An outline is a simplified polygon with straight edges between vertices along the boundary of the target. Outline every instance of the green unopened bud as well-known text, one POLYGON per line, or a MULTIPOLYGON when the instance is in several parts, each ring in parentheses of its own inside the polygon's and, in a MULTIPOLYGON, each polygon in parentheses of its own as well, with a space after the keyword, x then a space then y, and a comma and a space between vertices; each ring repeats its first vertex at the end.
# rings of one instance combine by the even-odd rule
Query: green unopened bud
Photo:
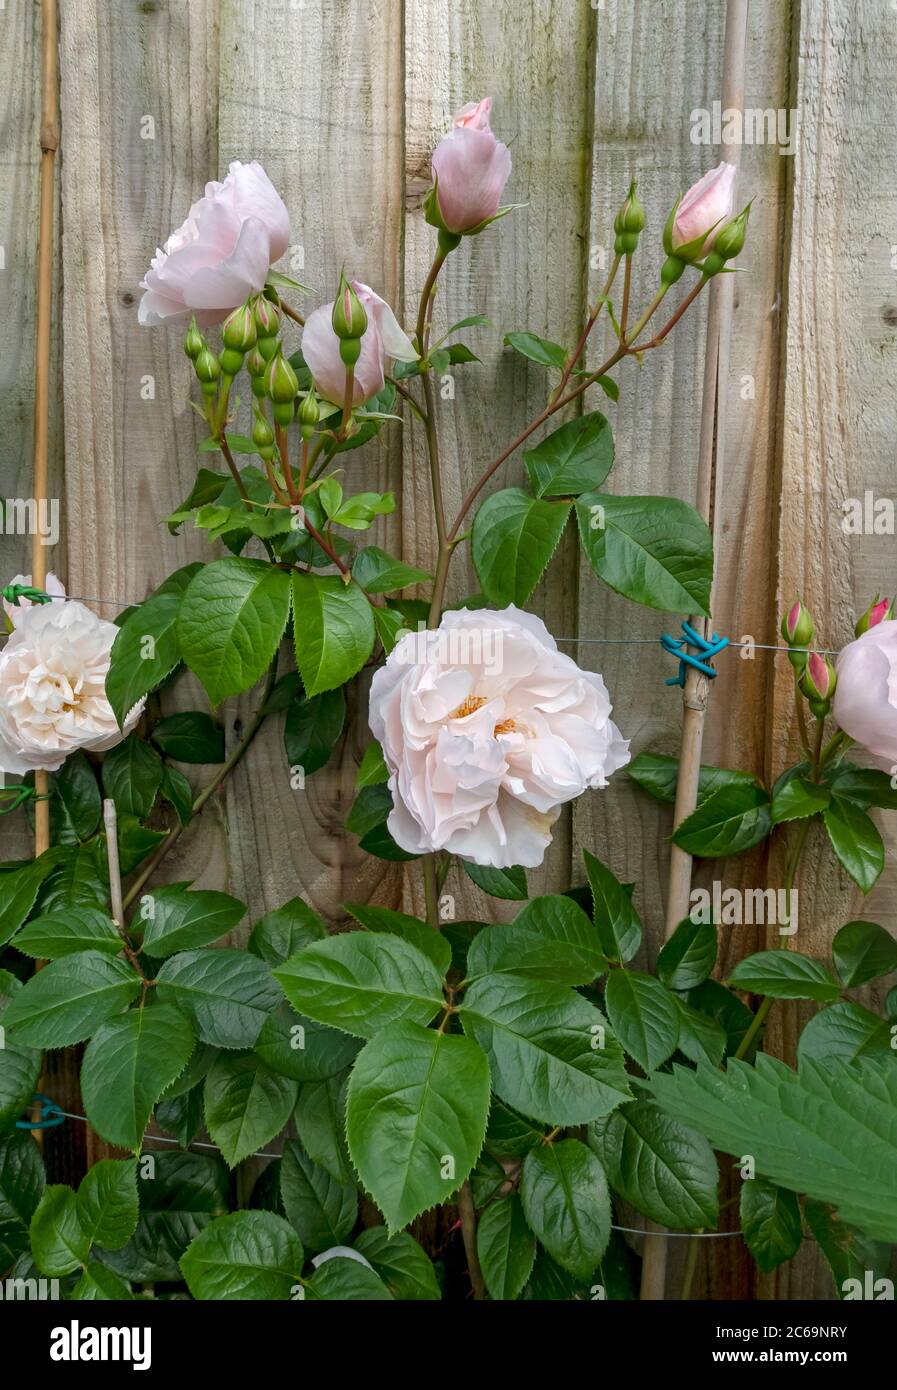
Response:
POLYGON ((264 382, 264 375, 268 363, 256 344, 246 357, 245 364, 250 377, 253 395, 258 398, 263 398, 266 394, 264 382))
POLYGON ((244 358, 244 354, 234 349, 226 348, 219 354, 218 360, 222 370, 226 375, 232 378, 236 376, 242 368, 244 358))
POLYGON ((198 355, 194 363, 195 372, 202 385, 204 395, 209 396, 213 395, 217 389, 217 383, 221 373, 221 368, 218 360, 206 345, 198 355))
POLYGON ((290 364, 283 356, 282 351, 278 350, 268 363, 264 377, 265 393, 277 404, 292 404, 298 391, 298 380, 295 372, 290 364))
POLYGON ((750 202, 735 218, 725 224, 715 236, 712 249, 714 254, 721 256, 725 260, 730 260, 739 255, 744 245, 751 206, 750 202))
POLYGON ((352 367, 356 364, 360 356, 361 350, 361 338, 344 338, 339 341, 340 357, 345 366, 352 367))
POLYGON ((615 217, 614 228, 616 234, 628 234, 637 236, 644 228, 646 223, 646 217, 644 208, 636 194, 636 184, 634 180, 630 186, 628 195, 615 217))
POLYGON ((279 307, 263 296, 257 296, 253 306, 253 311, 258 339, 276 337, 280 329, 281 317, 279 307))
POLYGON ((338 292, 334 303, 331 322, 334 332, 340 340, 359 340, 367 329, 367 314, 353 287, 343 272, 341 276, 338 292))
POLYGON ((253 311, 249 303, 242 305, 231 313, 224 322, 222 329, 222 340, 225 348, 244 354, 256 344, 258 334, 253 311))
POLYGON ((184 341, 184 350, 186 354, 194 362, 206 344, 205 340, 202 334, 199 330, 194 316, 192 320, 184 341))
POLYGON ((302 438, 308 440, 312 438, 319 418, 319 405, 314 390, 310 389, 301 401, 298 412, 302 438))
POLYGON ((252 434, 252 440, 260 456, 267 461, 274 457, 275 434, 273 429, 260 410, 256 408, 252 434))
POLYGON ((679 257, 671 254, 667 256, 661 269, 660 277, 662 285, 668 288, 677 282, 684 272, 686 263, 679 257))
POLYGON ((855 634, 857 638, 882 622, 894 620, 894 605, 892 601, 877 594, 875 599, 858 621, 855 627, 855 634))
POLYGON ((272 360, 280 346, 280 340, 276 337, 260 337, 257 342, 257 346, 258 350, 266 364, 272 360))

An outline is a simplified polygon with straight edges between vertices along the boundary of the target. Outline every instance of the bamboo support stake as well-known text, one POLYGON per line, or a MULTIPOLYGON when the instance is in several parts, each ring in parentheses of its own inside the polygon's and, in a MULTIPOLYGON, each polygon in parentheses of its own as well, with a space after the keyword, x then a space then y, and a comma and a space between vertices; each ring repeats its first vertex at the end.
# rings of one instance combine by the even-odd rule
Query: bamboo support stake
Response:
MULTIPOLYGON (((719 506, 725 451, 726 402, 734 286, 733 276, 721 273, 711 280, 700 431, 696 507, 714 532, 714 554, 722 526, 719 506)), ((710 680, 689 667, 683 695, 683 725, 673 828, 694 811, 697 801, 704 726, 710 680)), ((727 0, 721 108, 743 111, 748 9, 750 0, 727 0)), ((671 847, 665 927, 667 939, 690 911, 692 857, 673 843, 671 847)), ((641 1296, 642 1300, 663 1300, 665 1292, 667 1242, 660 1228, 649 1222, 643 1253, 641 1296)), ((706 637, 712 625, 701 615, 690 620, 697 631, 706 637)), ((741 158, 739 143, 727 148, 726 159, 737 166, 741 158)), ((711 589, 711 613, 714 595, 711 589)))
MULTIPOLYGON (((57 0, 42 0, 42 54, 40 143, 41 149, 36 312, 35 395, 33 446, 33 491, 36 515, 40 516, 48 491, 48 453, 50 394, 50 371, 55 173, 55 159, 59 141, 58 74, 58 23, 57 0)), ((47 772, 36 772, 35 788, 38 799, 35 804, 35 854, 40 855, 49 848, 49 780, 47 772)), ((47 559, 40 528, 36 526, 32 542, 31 576, 34 587, 43 588, 46 581, 47 559)))

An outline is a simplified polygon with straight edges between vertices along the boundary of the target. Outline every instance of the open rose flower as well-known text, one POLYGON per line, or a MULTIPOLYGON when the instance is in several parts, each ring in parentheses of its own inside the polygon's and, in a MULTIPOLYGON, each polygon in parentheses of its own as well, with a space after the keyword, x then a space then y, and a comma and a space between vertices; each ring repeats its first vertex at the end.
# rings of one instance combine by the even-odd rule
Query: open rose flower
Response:
MULTIPOLYGON (((351 284, 367 315, 367 327, 361 339, 360 355, 354 369, 353 403, 358 406, 369 400, 383 388, 388 363, 394 360, 416 362, 418 355, 411 340, 400 326, 390 306, 368 286, 354 279, 351 284)), ((340 355, 340 341, 332 326, 333 301, 313 311, 308 317, 303 330, 302 351, 318 393, 332 403, 343 404, 345 395, 346 369, 340 355)))
POLYGON ((104 691, 111 651, 118 629, 76 601, 31 606, 17 624, 0 654, 0 771, 22 774, 32 770, 57 771, 67 756, 78 749, 101 751, 118 744, 136 723, 143 709, 143 700, 130 711, 122 733, 104 691))
POLYGON ((869 753, 874 764, 890 774, 897 768, 897 619, 878 622, 840 652, 836 662, 837 684, 834 697, 833 714, 840 728, 869 753))
MULTIPOLYGON (((23 619, 26 612, 37 604, 34 600, 22 597, 16 606, 4 598, 3 608, 9 621, 13 628, 17 627, 23 619)), ((43 587, 45 592, 52 596, 54 603, 65 599, 65 589, 58 577, 53 573, 48 573, 43 587)), ((10 581, 12 585, 31 586, 31 575, 17 575, 10 581)))
POLYGON ((611 704, 602 676, 581 669, 558 649, 542 620, 513 606, 500 611, 464 610, 446 613, 438 630, 406 634, 374 676, 370 696, 370 727, 383 748, 394 803, 387 825, 396 842, 411 854, 446 850, 483 866, 537 866, 542 862, 560 807, 590 788, 606 786, 609 775, 629 762, 628 744, 610 718, 611 704))
POLYGON ((469 103, 455 116, 452 131, 440 141, 432 156, 432 164, 436 180, 436 197, 442 222, 447 230, 459 235, 469 232, 497 214, 503 191, 511 172, 511 155, 506 145, 497 140, 490 127, 491 99, 487 97, 477 103, 469 103))
POLYGON ((232 162, 225 180, 207 182, 204 196, 192 206, 184 223, 169 237, 163 249, 158 250, 142 283, 145 292, 139 306, 139 323, 149 325, 184 322, 194 314, 200 327, 218 323, 251 295, 263 290, 270 267, 286 252, 290 236, 289 216, 284 204, 260 164, 232 162))
POLYGON ((705 240, 696 254, 701 257, 710 251, 717 233, 733 213, 736 168, 734 164, 722 162, 714 169, 709 171, 687 191, 680 201, 674 217, 672 232, 672 247, 674 251, 704 235, 705 240))

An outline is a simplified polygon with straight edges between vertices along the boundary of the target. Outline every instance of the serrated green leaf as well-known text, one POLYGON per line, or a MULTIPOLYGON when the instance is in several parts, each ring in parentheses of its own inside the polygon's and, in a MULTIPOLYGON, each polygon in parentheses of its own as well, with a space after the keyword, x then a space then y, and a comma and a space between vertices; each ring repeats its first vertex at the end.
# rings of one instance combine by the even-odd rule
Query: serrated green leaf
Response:
POLYGON ((679 1033, 679 1017, 674 1000, 658 979, 641 972, 619 969, 609 975, 605 992, 605 1003, 611 1024, 618 1039, 624 1048, 646 1072, 653 1071, 671 1056, 677 1045, 679 1033))
POLYGON ((136 1159, 117 1160, 103 1159, 95 1163, 88 1171, 81 1183, 77 1195, 77 1217, 89 1245, 99 1244, 110 1249, 119 1249, 129 1240, 135 1231, 138 1219, 136 1159))
POLYGON ((134 1295, 129 1284, 116 1273, 97 1261, 89 1260, 71 1295, 72 1299, 79 1301, 109 1301, 134 1300, 134 1295))
POLYGON ((803 1237, 800 1207, 794 1194, 759 1177, 743 1181, 740 1197, 740 1216, 746 1244, 762 1272, 768 1273, 795 1255, 800 1247, 803 1237))
POLYGON ((824 1255, 831 1271, 838 1297, 843 1299, 892 1298, 893 1284, 890 1278, 891 1250, 883 1243, 869 1240, 860 1232, 838 1219, 831 1207, 819 1202, 808 1201, 803 1205, 806 1223, 824 1255))
POLYGON ((327 763, 334 751, 342 733, 346 714, 345 696, 342 690, 331 690, 310 699, 299 697, 289 705, 284 727, 284 747, 291 770, 301 769, 306 776, 312 775, 327 763))
POLYGON ((643 931, 641 920, 632 903, 631 896, 606 866, 588 851, 583 850, 584 858, 593 900, 594 920, 601 948, 608 958, 621 963, 633 958, 640 945, 643 931))
POLYGON ((705 1062, 714 1066, 720 1065, 727 1050, 728 1040, 726 1032, 721 1023, 687 1004, 679 995, 673 997, 679 1016, 677 1050, 694 1063, 705 1062))
POLYGON ((8 1134, 0 1134, 0 1265, 7 1271, 19 1256, 29 1249, 29 1226, 45 1188, 45 1175, 40 1150, 30 1133, 16 1130, 8 1134))
POLYGON ((310 1300, 351 1302, 368 1301, 392 1301, 392 1296, 385 1284, 376 1273, 356 1259, 340 1256, 329 1256, 314 1272, 305 1286, 305 1297, 310 1300))
POLYGON ((201 681, 213 704, 252 687, 270 665, 283 635, 290 612, 290 585, 287 573, 267 563, 243 558, 227 558, 205 566, 190 583, 182 601, 177 631, 183 659, 201 681))
POLYGON ((304 1254, 300 1239, 286 1220, 272 1213, 260 1211, 240 1211, 218 1218, 193 1240, 179 1264, 192 1296, 200 1300, 289 1300, 300 1283, 304 1254))
POLYGON ((791 950, 768 950, 746 957, 735 966, 728 982, 730 986, 744 991, 788 999, 801 998, 812 999, 822 1003, 831 1002, 840 996, 841 987, 821 961, 791 950))
MULTIPOLYGON (((625 775, 632 778, 640 788, 661 801, 672 805, 675 801, 679 771, 679 758, 648 752, 641 752, 625 768, 625 775)), ((702 765, 699 772, 698 805, 712 792, 725 785, 757 785, 757 780, 752 774, 742 771, 702 765)))
MULTIPOLYGON (((4 1012, 12 998, 23 989, 20 981, 8 972, 0 970, 0 1037, 4 1041, 0 1051, 0 1130, 11 1127, 18 1121, 31 1100, 39 1079, 42 1059, 40 1049, 16 1045, 3 1035, 4 1012)), ((3 1249, 3 1195, 0 1189, 0 1254, 3 1249)))
POLYGON ((845 797, 834 794, 822 815, 835 854, 847 872, 864 893, 868 893, 877 881, 884 865, 884 845, 878 829, 867 812, 845 797))
POLYGON ((477 1225, 477 1250, 486 1287, 493 1300, 510 1301, 518 1298, 531 1273, 536 1254, 536 1239, 527 1223, 520 1198, 515 1191, 506 1197, 492 1202, 481 1215, 477 1225))
POLYGON ((614 455, 613 436, 607 420, 601 413, 596 411, 575 418, 562 425, 532 449, 524 451, 524 459, 534 494, 538 497, 565 497, 596 489, 604 482, 613 464, 614 455))
POLYGON ((581 496, 576 503, 581 541, 592 568, 613 590, 640 604, 678 614, 709 613, 710 591, 713 568, 713 542, 708 526, 692 507, 674 498, 642 496, 624 497, 592 491, 581 496))
POLYGON ((253 927, 248 943, 249 951, 272 967, 281 964, 305 946, 327 938, 327 930, 321 917, 300 898, 296 897, 262 917, 253 927))
POLYGON ((178 952, 208 945, 234 929, 246 913, 246 905, 228 894, 206 890, 190 890, 176 883, 156 889, 149 895, 152 911, 146 915, 148 903, 144 896, 140 922, 143 926, 142 950, 154 958, 166 958, 178 952))
POLYGON ((639 1211, 661 1225, 683 1229, 716 1228, 718 1217, 718 1171, 715 1158, 706 1138, 648 1101, 639 1100, 618 1110, 589 1127, 587 1141, 600 1160, 614 1190, 639 1211))
POLYGON ((345 1184, 355 1181, 346 1144, 345 1125, 347 1073, 343 1071, 318 1082, 309 1082, 301 1086, 295 1113, 296 1129, 304 1149, 312 1159, 338 1182, 345 1184))
POLYGON ((570 510, 570 503, 565 501, 549 501, 533 497, 521 488, 508 488, 493 494, 480 506, 474 521, 472 537, 472 558, 485 595, 496 605, 526 604, 557 548, 570 510))
POLYGON ((817 784, 802 776, 785 774, 776 784, 772 792, 771 819, 774 825, 798 819, 804 819, 823 812, 830 801, 831 793, 828 787, 817 784))
POLYGON ((267 1143, 284 1128, 295 1105, 297 1094, 297 1082, 269 1070, 255 1052, 221 1053, 213 1063, 205 1080, 204 1109, 206 1124, 210 1136, 231 1168, 267 1143))
POLYGON ((245 1049, 254 1045, 267 1015, 280 1001, 280 992, 267 967, 251 954, 237 949, 202 949, 181 953, 166 960, 157 976, 158 993, 161 1002, 169 1002, 194 1021, 200 1039, 215 1046, 233 1049, 245 1049))
POLYGON ((433 1264, 425 1252, 413 1237, 403 1232, 390 1237, 384 1226, 375 1226, 362 1231, 354 1243, 354 1248, 366 1258, 397 1300, 438 1301, 441 1295, 433 1264))
POLYGON ((107 1019, 120 1012, 136 997, 140 989, 140 978, 128 963, 97 951, 85 951, 56 960, 30 979, 11 1001, 4 1015, 4 1024, 13 1042, 46 1049, 66 1046, 82 1041, 98 1030, 107 1019))
POLYGON ((452 961, 451 946, 439 931, 435 931, 425 922, 410 915, 379 906, 347 903, 345 908, 363 928, 370 932, 385 932, 405 940, 431 959, 442 977, 449 971, 452 961))
POLYGON ((467 976, 472 979, 482 975, 508 972, 573 985, 589 983, 608 969, 608 963, 600 948, 596 931, 591 921, 577 904, 564 895, 549 895, 531 900, 519 913, 512 924, 494 926, 478 934, 471 944, 467 958, 467 976))
POLYGON ((360 1048, 359 1040, 297 1013, 284 1001, 267 1016, 253 1049, 271 1070, 298 1081, 315 1081, 324 1080, 342 1071, 351 1064, 360 1048))
POLYGON ((745 851, 764 840, 772 830, 769 794, 759 785, 738 782, 725 785, 712 792, 693 812, 681 822, 671 837, 672 841, 688 853, 703 858, 720 858, 745 851))
POLYGON ((229 1204, 230 1180, 227 1168, 219 1156, 163 1150, 153 1151, 153 1169, 139 1180, 140 1215, 134 1236, 120 1251, 101 1251, 102 1261, 123 1277, 138 1282, 181 1282, 182 1276, 178 1262, 191 1241, 217 1217, 226 1213, 229 1204))
POLYGON ((842 1001, 820 1011, 804 1027, 798 1043, 797 1057, 799 1066, 812 1059, 823 1064, 836 1059, 851 1062, 864 1057, 894 1059, 892 1024, 857 1003, 842 1001))
POLYGON ((51 799, 50 810, 52 843, 57 845, 82 843, 90 838, 98 829, 102 812, 102 798, 95 773, 85 754, 80 749, 67 758, 62 767, 51 777, 51 799))
POLYGON ((391 1233, 401 1229, 427 1209, 448 1199, 468 1176, 481 1150, 485 1134, 490 1098, 489 1067, 481 1050, 470 1038, 434 1032, 406 1019, 381 1032, 361 1051, 351 1074, 347 1102, 346 1132, 351 1157, 363 1184, 382 1210, 391 1233))
POLYGON ((355 559, 352 569, 353 577, 367 593, 377 594, 397 591, 410 586, 430 581, 432 577, 427 571, 409 565, 373 545, 361 550, 355 559))
POLYGON ((0 946, 6 943, 25 922, 33 909, 44 881, 65 862, 72 857, 72 851, 62 848, 54 848, 47 851, 38 858, 5 865, 0 870, 0 946))
POLYGON ((560 345, 529 332, 513 332, 505 335, 503 341, 505 345, 511 347, 522 356, 539 364, 561 370, 566 366, 567 350, 560 345))
POLYGON ((78 1215, 76 1193, 65 1185, 52 1185, 46 1187, 30 1222, 30 1239, 33 1258, 40 1272, 49 1277, 61 1277, 71 1273, 86 1262, 90 1245, 89 1235, 82 1228, 78 1215))
POLYGON ((110 917, 98 908, 73 906, 64 912, 60 911, 32 919, 15 937, 16 949, 35 959, 53 959, 87 950, 95 950, 118 956, 122 948, 122 939, 110 917))
POLYGON ((356 777, 356 788, 360 790, 369 785, 375 785, 388 781, 389 772, 384 759, 381 745, 376 741, 372 741, 365 750, 356 777))
POLYGON ((183 711, 160 721, 152 730, 152 739, 166 756, 180 762, 191 764, 215 764, 223 762, 226 756, 224 730, 207 713, 200 711, 183 711))
POLYGON ((292 577, 294 624, 297 664, 308 698, 342 685, 359 671, 371 654, 375 638, 375 626, 370 602, 358 584, 344 584, 340 578, 296 572, 292 577))
POLYGON ((94 1129, 109 1142, 134 1151, 138 1150, 149 1119, 158 1100, 186 1067, 195 1046, 195 1034, 190 1021, 171 1005, 159 1002, 149 1007, 133 1010, 110 1020, 97 1030, 85 1052, 81 1074, 81 1088, 87 1116, 94 1129))
POLYGON ((461 864, 468 877, 485 892, 491 896, 505 900, 518 901, 524 900, 529 896, 525 871, 520 865, 499 869, 478 865, 466 860, 461 860, 461 864))
POLYGON ((180 662, 180 649, 177 634, 177 620, 183 594, 174 588, 164 593, 155 595, 131 611, 121 626, 113 644, 105 686, 106 695, 121 729, 128 714, 145 696, 162 683, 180 662))
POLYGON ((161 758, 151 746, 132 733, 106 755, 103 764, 103 784, 106 795, 112 798, 120 817, 132 816, 142 821, 149 815, 161 784, 163 769, 161 758))
POLYGON ((668 989, 687 990, 701 984, 712 973, 717 957, 717 931, 713 922, 696 922, 687 917, 679 924, 660 950, 657 962, 657 976, 668 989))
POLYGON ((832 945, 832 953, 837 973, 846 987, 856 987, 878 977, 890 974, 897 969, 897 941, 880 925, 867 921, 854 921, 846 924, 836 933, 832 945))
POLYGON ((300 1236, 306 1250, 316 1253, 343 1243, 354 1227, 358 1212, 358 1196, 354 1186, 337 1182, 308 1156, 298 1142, 288 1139, 284 1145, 280 1174, 280 1188, 285 1214, 300 1236))
POLYGON ((580 1278, 587 1279, 594 1272, 605 1252, 611 1232, 611 1202, 605 1174, 596 1155, 577 1139, 570 1138, 533 1148, 524 1160, 520 1190, 527 1221, 541 1243, 560 1266, 580 1278))

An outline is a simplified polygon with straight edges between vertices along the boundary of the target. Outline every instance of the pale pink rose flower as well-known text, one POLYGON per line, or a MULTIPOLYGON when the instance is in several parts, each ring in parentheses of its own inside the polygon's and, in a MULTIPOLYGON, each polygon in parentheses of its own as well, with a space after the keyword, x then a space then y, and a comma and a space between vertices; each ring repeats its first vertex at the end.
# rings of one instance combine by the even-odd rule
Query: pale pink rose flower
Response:
MULTIPOLYGON (((412 362, 418 360, 418 354, 411 340, 400 326, 390 306, 368 286, 354 279, 351 284, 367 315, 367 328, 361 339, 361 351, 354 370, 353 403, 358 406, 375 396, 384 387, 387 364, 394 360, 412 362)), ((346 370, 340 355, 339 340, 331 323, 334 301, 315 310, 309 315, 303 330, 302 352, 311 373, 318 394, 335 404, 343 404, 346 390, 346 370)))
POLYGON ((869 753, 874 764, 890 774, 897 768, 897 620, 887 620, 877 624, 843 649, 836 660, 837 683, 833 704, 833 714, 838 724, 852 739, 869 753))
POLYGON ((285 253, 291 236, 288 211, 260 164, 232 162, 225 180, 207 182, 204 196, 192 206, 186 219, 156 254, 141 286, 145 289, 137 315, 141 324, 175 323, 188 321, 194 313, 200 327, 217 324, 251 295, 263 290, 271 265, 285 253))
MULTIPOLYGON (((25 598, 20 598, 18 605, 14 605, 7 600, 3 599, 3 608, 9 621, 14 629, 18 626, 27 610, 36 606, 35 601, 25 598)), ((45 583, 43 587, 45 592, 51 595, 54 602, 64 601, 66 592, 63 584, 53 572, 47 574, 45 583)), ((30 575, 17 575, 10 581, 12 585, 25 585, 30 586, 32 582, 30 575)))
POLYGON ((561 807, 590 788, 606 786, 609 775, 629 762, 628 744, 610 718, 611 704, 602 676, 581 669, 560 651, 541 619, 512 606, 502 610, 461 610, 447 613, 437 630, 406 634, 372 678, 369 727, 382 746, 394 805, 387 826, 401 848, 416 854, 445 850, 481 865, 537 867, 542 861, 561 807))
POLYGON ((704 234, 706 238, 698 255, 703 256, 710 251, 717 233, 733 214, 736 165, 722 161, 715 169, 709 171, 687 191, 679 203, 672 230, 672 245, 674 250, 704 234))
POLYGON ((77 750, 102 751, 117 745, 136 723, 143 709, 143 700, 129 712, 122 733, 104 691, 111 650, 119 629, 112 623, 102 620, 81 603, 73 601, 30 606, 8 639, 0 655, 0 771, 19 774, 34 770, 58 771, 68 755, 77 750))
POLYGON ((446 228, 457 235, 467 232, 498 212, 503 191, 511 172, 511 157, 507 146, 497 140, 490 127, 491 98, 464 107, 455 118, 451 132, 440 141, 432 156, 440 215, 446 228))

